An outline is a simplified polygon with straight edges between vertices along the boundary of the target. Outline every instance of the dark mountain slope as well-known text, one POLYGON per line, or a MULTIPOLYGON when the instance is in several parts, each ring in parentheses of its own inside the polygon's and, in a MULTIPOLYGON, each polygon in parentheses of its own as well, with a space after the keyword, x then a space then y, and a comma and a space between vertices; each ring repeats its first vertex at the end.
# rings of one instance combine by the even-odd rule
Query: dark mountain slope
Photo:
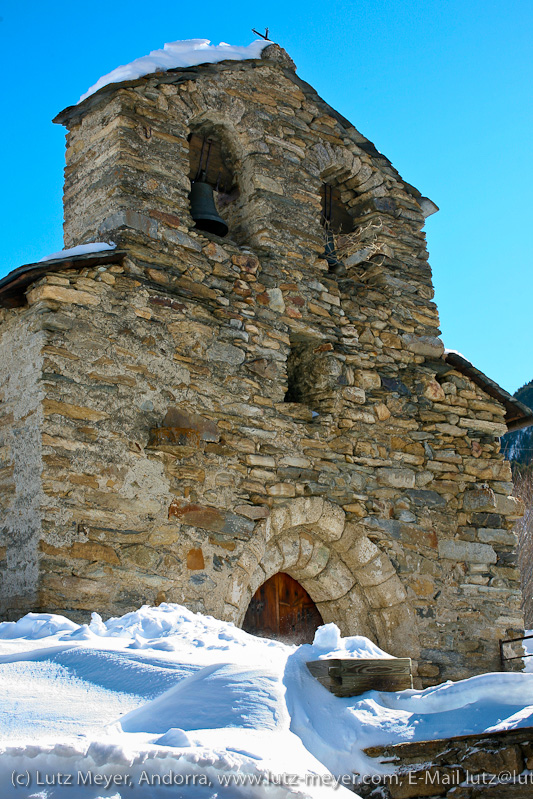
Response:
MULTIPOLYGON (((512 464, 514 470, 518 469, 519 471, 530 470, 533 468, 533 426, 509 433, 502 437, 502 450, 507 458, 512 464)), ((533 380, 523 386, 515 392, 514 396, 524 404, 533 410, 533 380)))

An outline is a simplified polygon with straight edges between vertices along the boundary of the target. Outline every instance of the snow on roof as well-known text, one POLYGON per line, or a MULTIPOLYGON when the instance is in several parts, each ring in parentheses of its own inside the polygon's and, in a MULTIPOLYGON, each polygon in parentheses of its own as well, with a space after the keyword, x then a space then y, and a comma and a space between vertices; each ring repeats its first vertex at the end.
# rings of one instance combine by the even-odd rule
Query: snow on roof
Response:
POLYGON ((79 103, 106 85, 129 80, 134 80, 145 75, 170 69, 188 67, 206 63, 216 63, 226 60, 243 60, 260 58, 262 50, 272 42, 263 39, 257 40, 246 46, 235 46, 222 42, 217 45, 211 45, 210 40, 204 39, 191 39, 166 43, 162 49, 154 50, 147 55, 136 59, 129 64, 120 66, 103 76, 80 97, 79 103))
POLYGON ((43 262, 80 255, 110 250, 114 250, 116 247, 116 243, 96 242, 91 242, 66 249, 50 254, 40 259, 39 262, 43 262))
POLYGON ((460 352, 458 350, 445 348, 444 353, 445 356, 449 354, 454 354, 466 360, 469 360, 460 352))

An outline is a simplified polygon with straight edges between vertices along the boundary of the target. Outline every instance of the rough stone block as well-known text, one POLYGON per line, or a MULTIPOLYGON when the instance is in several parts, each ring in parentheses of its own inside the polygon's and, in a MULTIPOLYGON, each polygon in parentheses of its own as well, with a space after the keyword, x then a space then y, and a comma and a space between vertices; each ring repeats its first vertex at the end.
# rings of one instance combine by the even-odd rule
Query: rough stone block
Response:
POLYGON ((315 526, 318 534, 325 538, 326 541, 334 541, 339 539, 342 535, 344 529, 345 519, 345 514, 342 508, 329 502, 325 502, 322 513, 315 526))
POLYGON ((307 583, 306 580, 302 580, 302 584, 306 590, 311 590, 316 602, 327 601, 337 599, 344 596, 353 586, 355 582, 355 578, 342 561, 337 557, 332 555, 329 559, 324 569, 314 576, 312 584, 307 583))
POLYGON ((281 195, 284 193, 283 188, 277 180, 268 177, 264 175, 258 174, 253 175, 253 184, 255 188, 266 191, 276 194, 281 195))
POLYGON ((438 546, 439 557, 459 562, 478 563, 488 564, 497 562, 497 556, 492 546, 487 544, 455 540, 440 540, 438 546))
POLYGON ((414 624, 413 611, 407 603, 402 602, 392 607, 384 607, 374 612, 372 617, 374 622, 378 639, 387 639, 389 643, 389 653, 397 657, 409 657, 416 660, 420 652, 420 645, 416 628, 414 624))
POLYGON ((132 209, 125 209, 119 211, 103 220, 99 227, 98 232, 101 235, 105 235, 123 228, 130 228, 141 232, 152 238, 156 238, 158 226, 156 221, 148 216, 132 209))
POLYGON ((268 496, 281 497, 294 497, 296 493, 294 485, 287 483, 276 483, 266 488, 268 496))
POLYGON ((162 426, 165 428, 173 428, 185 431, 188 430, 198 432, 201 441, 219 442, 220 438, 220 433, 216 422, 212 420, 207 419, 199 414, 181 409, 183 408, 171 407, 167 412, 164 418, 162 426))
POLYGON ((388 408, 385 404, 379 403, 373 407, 374 412, 376 416, 379 421, 385 421, 387 420, 392 416, 388 408))
POLYGON ((43 402, 43 409, 46 416, 57 414, 74 420, 95 421, 99 421, 109 417, 108 413, 91 408, 70 403, 57 401, 46 398, 43 402))
POLYGON ((223 362, 232 366, 239 366, 245 359, 245 353, 240 348, 233 345, 220 342, 217 342, 207 349, 207 360, 223 362))
POLYGON ((424 391, 424 396, 434 402, 441 402, 445 400, 445 394, 443 389, 441 385, 435 380, 431 380, 427 385, 424 391))
POLYGON ((269 456, 260 455, 254 454, 250 454, 246 456, 246 463, 251 466, 259 466, 265 468, 276 468, 276 463, 275 459, 269 456))
MULTIPOLYGON (((304 566, 300 566, 298 573, 298 578, 301 582, 305 579, 312 579, 323 571, 331 556, 331 552, 329 548, 320 542, 316 541, 313 544, 312 552, 304 566)), ((302 548, 302 537, 300 537, 300 545, 302 548)), ((307 555, 307 543, 304 546, 307 555)), ((301 548, 301 555, 303 554, 301 548)))
POLYGON ((287 506, 289 517, 289 523, 291 527, 295 526, 314 525, 319 521, 324 511, 324 500, 320 498, 297 498, 287 506))
POLYGON ((414 768, 401 776, 398 782, 392 781, 389 788, 391 799, 421 799, 425 797, 445 797, 449 789, 460 785, 464 778, 464 772, 461 768, 431 767, 423 769, 414 768))
POLYGON ((112 547, 94 542, 77 542, 72 545, 68 551, 69 555, 74 558, 80 558, 93 561, 104 562, 112 564, 119 564, 119 559, 115 551, 112 547))
POLYGON ((265 358, 261 358, 246 362, 245 366, 250 371, 262 377, 272 380, 276 380, 280 378, 279 366, 274 362, 265 358))
POLYGON ((155 571, 160 563, 160 556, 156 550, 142 544, 133 544, 125 546, 121 549, 121 556, 134 564, 144 570, 155 571))
POLYGON ((381 378, 376 372, 367 370, 357 370, 355 373, 355 381, 358 386, 363 389, 368 390, 378 389, 381 385, 381 378))
POLYGON ((446 499, 440 494, 432 490, 414 489, 406 492, 409 497, 415 506, 420 507, 426 507, 430 508, 437 507, 446 507, 446 499))
POLYGON ((516 533, 502 529, 482 528, 478 530, 478 538, 482 543, 511 546, 516 547, 518 539, 516 533))
POLYGON ((410 396, 411 393, 409 389, 401 380, 381 375, 381 384, 384 389, 389 392, 397 393, 401 396, 410 396))
POLYGON ((147 445, 147 449, 154 449, 182 455, 190 455, 200 446, 201 436, 199 430, 175 427, 162 427, 150 429, 150 437, 147 445))
POLYGON ((405 334, 402 338, 407 349, 416 354, 432 358, 441 358, 444 353, 444 346, 442 342, 439 338, 428 336, 419 336, 412 334, 405 334))
POLYGON ((300 538, 298 534, 293 532, 289 532, 285 535, 280 537, 276 542, 277 546, 283 557, 283 569, 293 568, 298 562, 300 558, 300 538))
POLYGON ((342 537, 336 542, 335 547, 347 564, 352 568, 360 568, 370 561, 379 554, 379 549, 366 535, 358 525, 347 523, 344 530, 342 537))
POLYGON ((84 291, 53 285, 43 285, 29 291, 27 295, 28 304, 31 305, 39 301, 46 300, 51 300, 56 302, 95 306, 100 303, 100 296, 84 291))
POLYGON ((473 511, 475 512, 496 510, 496 496, 493 490, 487 486, 485 487, 469 490, 464 494, 463 503, 463 508, 467 511, 473 511))
POLYGON ((252 520, 268 518, 270 512, 269 508, 264 506, 258 505, 239 505, 235 507, 236 513, 252 520))
POLYGON ((357 387, 347 387, 342 390, 344 398, 350 402, 353 402, 359 404, 364 404, 366 397, 364 389, 357 387))
POLYGON ((188 503, 182 500, 174 499, 171 504, 168 511, 168 519, 174 518, 182 523, 203 529, 231 535, 248 537, 252 532, 255 526, 253 521, 237 514, 211 507, 188 503))
POLYGON ((459 421, 459 425, 461 428, 465 428, 481 432, 482 433, 486 433, 495 437, 502 437, 507 431, 507 427, 505 423, 493 422, 467 417, 462 417, 459 421))
POLYGON ((365 592, 370 605, 374 608, 391 608, 405 601, 406 599, 406 592, 397 576, 395 575, 379 585, 372 586, 368 586, 365 592))
POLYGON ((500 746, 494 749, 477 749, 468 753, 462 760, 461 765, 467 770, 474 773, 497 774, 504 772, 510 772, 516 775, 520 774, 524 767, 524 761, 519 746, 500 746))
POLYGON ((284 313, 286 308, 282 293, 279 288, 272 288, 267 290, 268 302, 269 307, 274 311, 278 313, 284 313))
POLYGON ((356 575, 359 583, 363 586, 376 586, 386 582, 392 577, 395 577, 395 571, 389 558, 381 552, 377 556, 356 571, 356 575))
POLYGON ((205 567, 205 563, 202 548, 192 548, 187 554, 187 568, 190 570, 203 570, 205 567))
POLYGON ((398 349, 402 349, 402 341, 401 337, 396 334, 383 331, 380 334, 380 338, 384 346, 389 348, 398 349))
POLYGON ((512 496, 505 496, 501 494, 496 494, 495 499, 496 505, 495 509, 496 513, 509 518, 520 518, 524 512, 524 505, 521 500, 512 496))
POLYGON ((201 242, 180 230, 172 229, 165 229, 163 233, 163 238, 187 250, 195 252, 200 252, 202 248, 201 242))
POLYGON ((386 485, 397 488, 414 488, 415 484, 415 472, 409 469, 397 468, 389 468, 388 467, 376 469, 376 474, 379 484, 386 485))

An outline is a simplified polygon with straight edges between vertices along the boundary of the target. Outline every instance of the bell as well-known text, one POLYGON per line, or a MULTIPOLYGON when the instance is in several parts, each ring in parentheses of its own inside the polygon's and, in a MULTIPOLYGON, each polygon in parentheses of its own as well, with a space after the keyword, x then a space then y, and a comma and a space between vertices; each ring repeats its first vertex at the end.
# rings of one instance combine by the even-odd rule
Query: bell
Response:
POLYGON ((205 180, 200 179, 193 182, 189 196, 191 209, 191 215, 196 224, 195 228, 223 237, 228 233, 228 227, 225 221, 221 218, 217 212, 214 200, 213 189, 205 180))

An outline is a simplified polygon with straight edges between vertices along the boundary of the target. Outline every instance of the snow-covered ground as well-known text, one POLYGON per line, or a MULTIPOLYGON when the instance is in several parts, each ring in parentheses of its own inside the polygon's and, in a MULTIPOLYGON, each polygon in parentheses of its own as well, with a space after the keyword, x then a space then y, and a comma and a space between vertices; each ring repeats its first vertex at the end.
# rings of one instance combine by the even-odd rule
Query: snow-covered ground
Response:
POLYGON ((533 725, 533 674, 489 674, 428 689, 390 693, 371 691, 357 698, 335 698, 309 674, 306 661, 334 657, 389 657, 363 636, 343 639, 333 623, 319 629, 313 645, 293 646, 252 636, 230 624, 193 613, 178 605, 164 604, 156 608, 147 607, 105 622, 95 613, 90 625, 78 625, 63 617, 49 614, 29 614, 19 621, 0 624, 0 797, 12 798, 63 799, 193 797, 197 799, 279 799, 287 797, 355 796, 345 787, 334 787, 334 776, 346 786, 356 771, 365 774, 386 773, 386 767, 366 757, 361 750, 370 745, 441 737, 533 725))
MULTIPOLYGON (((524 653, 528 656, 524 660, 524 672, 533 673, 533 637, 529 638, 523 642, 524 649, 524 653)), ((524 633, 525 636, 533 636, 533 630, 525 630, 524 633)))

